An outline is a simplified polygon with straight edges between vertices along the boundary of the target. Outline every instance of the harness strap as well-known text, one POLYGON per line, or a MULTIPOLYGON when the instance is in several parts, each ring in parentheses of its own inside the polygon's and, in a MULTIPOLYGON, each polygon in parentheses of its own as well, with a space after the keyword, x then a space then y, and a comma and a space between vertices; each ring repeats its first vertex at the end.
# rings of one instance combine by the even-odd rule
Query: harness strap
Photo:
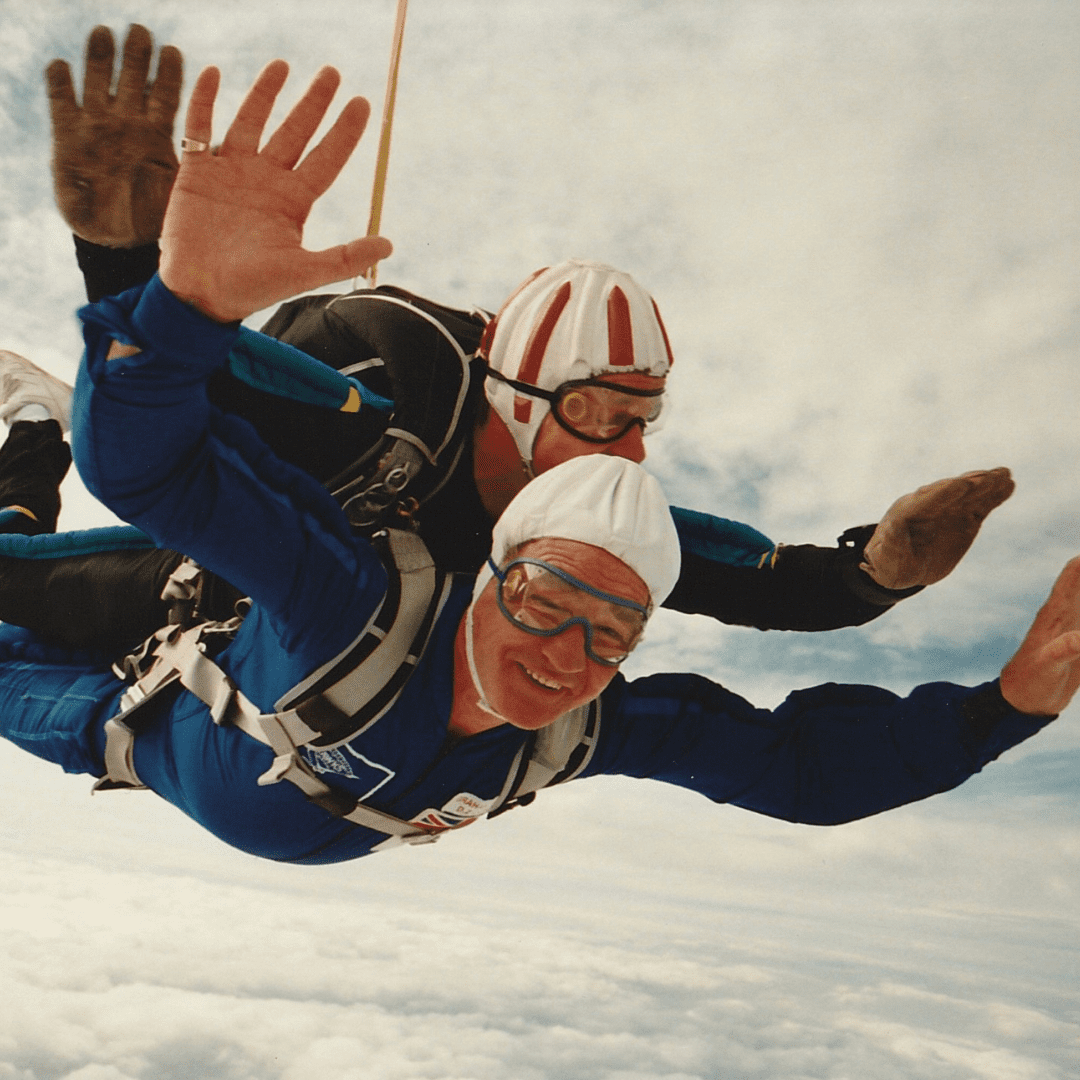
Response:
POLYGON ((106 737, 104 756, 106 775, 96 782, 91 791, 122 789, 146 789, 134 768, 134 739, 141 725, 137 722, 144 714, 136 710, 171 685, 179 684, 180 672, 159 663, 155 650, 180 635, 180 627, 172 625, 161 629, 134 652, 113 665, 113 671, 120 678, 132 681, 120 700, 120 713, 106 721, 103 729, 106 737))
POLYGON ((570 780, 582 771, 591 759, 597 742, 601 702, 597 699, 573 710, 534 734, 533 740, 519 750, 512 763, 504 786, 487 817, 495 817, 516 806, 529 804, 540 789, 570 780))
POLYGON ((299 753, 301 746, 346 741, 363 730, 385 713, 396 701, 425 646, 450 591, 450 576, 438 574, 421 540, 413 534, 393 530, 387 535, 391 564, 390 608, 380 604, 359 639, 284 697, 275 713, 262 713, 206 652, 207 643, 217 634, 233 635, 241 622, 238 617, 226 623, 204 623, 185 630, 177 624, 163 628, 114 668, 119 676, 135 680, 121 699, 121 713, 106 722, 105 776, 94 789, 145 788, 134 767, 134 742, 140 728, 138 708, 169 685, 180 685, 208 706, 214 724, 231 724, 274 751, 272 766, 256 780, 261 787, 287 779, 318 805, 334 815, 387 834, 394 842, 429 843, 438 834, 361 804, 355 797, 333 790, 320 779, 299 753), (326 688, 318 685, 340 671, 343 661, 361 659, 326 688), (280 706, 302 696, 293 708, 280 706), (305 716, 322 722, 307 724, 305 716))
MULTIPOLYGON (((442 834, 365 805, 353 796, 327 786, 300 753, 302 747, 338 745, 367 729, 395 703, 425 647, 451 588, 450 576, 437 573, 422 542, 414 534, 391 531, 388 537, 392 570, 388 596, 355 642, 281 699, 274 713, 263 713, 250 701, 206 651, 214 636, 232 636, 241 623, 239 616, 226 623, 204 623, 185 630, 177 624, 163 628, 115 668, 119 676, 135 679, 122 698, 120 712, 106 723, 105 776, 93 789, 144 788, 134 767, 134 743, 142 724, 140 706, 170 686, 181 686, 207 705, 213 723, 233 725, 273 750, 274 762, 256 781, 262 787, 285 780, 297 786, 309 800, 335 816, 388 836, 374 851, 402 843, 432 843, 442 834)), ((568 780, 583 770, 594 752, 599 721, 599 701, 579 707, 537 733, 517 753, 490 816, 531 800, 538 789, 568 780)))
POLYGON ((199 586, 202 571, 198 564, 186 556, 171 573, 161 593, 161 599, 169 602, 169 623, 190 626, 194 618, 199 594, 199 586))
POLYGON ((133 756, 135 739, 140 725, 132 725, 127 719, 138 707, 168 685, 181 685, 207 705, 214 723, 233 725, 273 750, 276 756, 269 769, 256 780, 260 787, 286 780, 298 787, 308 798, 336 816, 390 835, 398 842, 429 843, 437 836, 384 812, 362 805, 354 797, 334 791, 318 778, 297 751, 319 736, 294 713, 263 714, 235 685, 229 677, 204 651, 205 626, 199 626, 182 633, 168 633, 159 642, 153 666, 124 696, 133 699, 126 709, 105 723, 107 776, 95 785, 94 791, 120 788, 145 789, 135 770, 133 756))
POLYGON ((134 753, 135 731, 118 717, 112 717, 104 725, 106 740, 104 756, 106 775, 97 781, 91 790, 92 794, 102 790, 126 789, 133 790, 146 790, 146 785, 141 782, 134 768, 134 753))

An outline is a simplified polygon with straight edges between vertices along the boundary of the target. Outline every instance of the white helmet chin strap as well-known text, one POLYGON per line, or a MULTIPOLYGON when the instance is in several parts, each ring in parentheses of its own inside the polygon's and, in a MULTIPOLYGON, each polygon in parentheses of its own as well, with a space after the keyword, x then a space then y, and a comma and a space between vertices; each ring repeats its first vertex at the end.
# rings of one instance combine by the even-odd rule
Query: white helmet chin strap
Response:
POLYGON ((465 635, 466 655, 471 678, 478 695, 478 706, 483 712, 487 713, 503 723, 512 723, 509 719, 500 714, 489 702, 483 689, 475 661, 474 649, 473 614, 475 599, 470 604, 466 613, 465 635))

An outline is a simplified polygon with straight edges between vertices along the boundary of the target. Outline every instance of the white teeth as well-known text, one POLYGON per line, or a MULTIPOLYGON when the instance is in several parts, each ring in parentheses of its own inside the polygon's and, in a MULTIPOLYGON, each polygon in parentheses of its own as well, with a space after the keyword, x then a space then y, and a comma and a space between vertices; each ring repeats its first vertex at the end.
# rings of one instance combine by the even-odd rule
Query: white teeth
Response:
POLYGON ((563 689, 562 684, 543 677, 523 665, 524 669, 529 676, 535 681, 546 687, 557 690, 563 689))

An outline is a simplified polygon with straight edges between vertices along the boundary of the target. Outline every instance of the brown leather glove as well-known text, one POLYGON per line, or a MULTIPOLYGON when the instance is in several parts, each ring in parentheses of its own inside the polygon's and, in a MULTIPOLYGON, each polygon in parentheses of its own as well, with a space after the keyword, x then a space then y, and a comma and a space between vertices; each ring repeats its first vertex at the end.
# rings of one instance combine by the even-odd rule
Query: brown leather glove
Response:
POLYGON ((113 80, 114 42, 110 29, 97 25, 88 36, 82 107, 77 103, 69 64, 60 58, 51 62, 45 70, 53 132, 52 175, 59 210, 72 231, 90 243, 119 248, 136 247, 158 239, 178 163, 172 141, 174 119, 178 108, 183 68, 181 53, 171 45, 161 48, 155 81, 148 83, 153 41, 147 28, 133 23, 127 36, 115 95, 109 92, 113 80))
POLYGON ((971 546, 983 521, 992 510, 1009 498, 1015 487, 1009 470, 1003 467, 985 471, 974 471, 927 485, 894 501, 865 547, 862 568, 881 586, 892 590, 936 583, 949 574, 971 546))

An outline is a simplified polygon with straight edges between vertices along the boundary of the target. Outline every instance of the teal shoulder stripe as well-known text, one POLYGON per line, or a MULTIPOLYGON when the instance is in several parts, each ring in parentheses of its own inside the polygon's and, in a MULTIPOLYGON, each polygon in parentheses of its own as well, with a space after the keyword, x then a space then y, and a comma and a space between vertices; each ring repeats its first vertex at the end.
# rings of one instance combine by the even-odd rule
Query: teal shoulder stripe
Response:
POLYGON ((229 356, 228 366, 231 374, 252 387, 282 397, 337 410, 348 401, 352 388, 356 390, 363 405, 388 414, 393 411, 394 402, 374 393, 358 380, 349 377, 294 347, 259 332, 243 327, 229 356))
POLYGON ((672 506, 671 510, 682 550, 716 562, 734 566, 757 567, 762 564, 763 557, 771 554, 775 546, 769 538, 757 530, 745 524, 703 513, 672 506))
POLYGON ((74 555, 82 555, 109 551, 154 549, 156 546, 149 536, 133 526, 111 526, 102 528, 27 536, 16 534, 0 534, 0 556, 24 559, 54 559, 74 555))

